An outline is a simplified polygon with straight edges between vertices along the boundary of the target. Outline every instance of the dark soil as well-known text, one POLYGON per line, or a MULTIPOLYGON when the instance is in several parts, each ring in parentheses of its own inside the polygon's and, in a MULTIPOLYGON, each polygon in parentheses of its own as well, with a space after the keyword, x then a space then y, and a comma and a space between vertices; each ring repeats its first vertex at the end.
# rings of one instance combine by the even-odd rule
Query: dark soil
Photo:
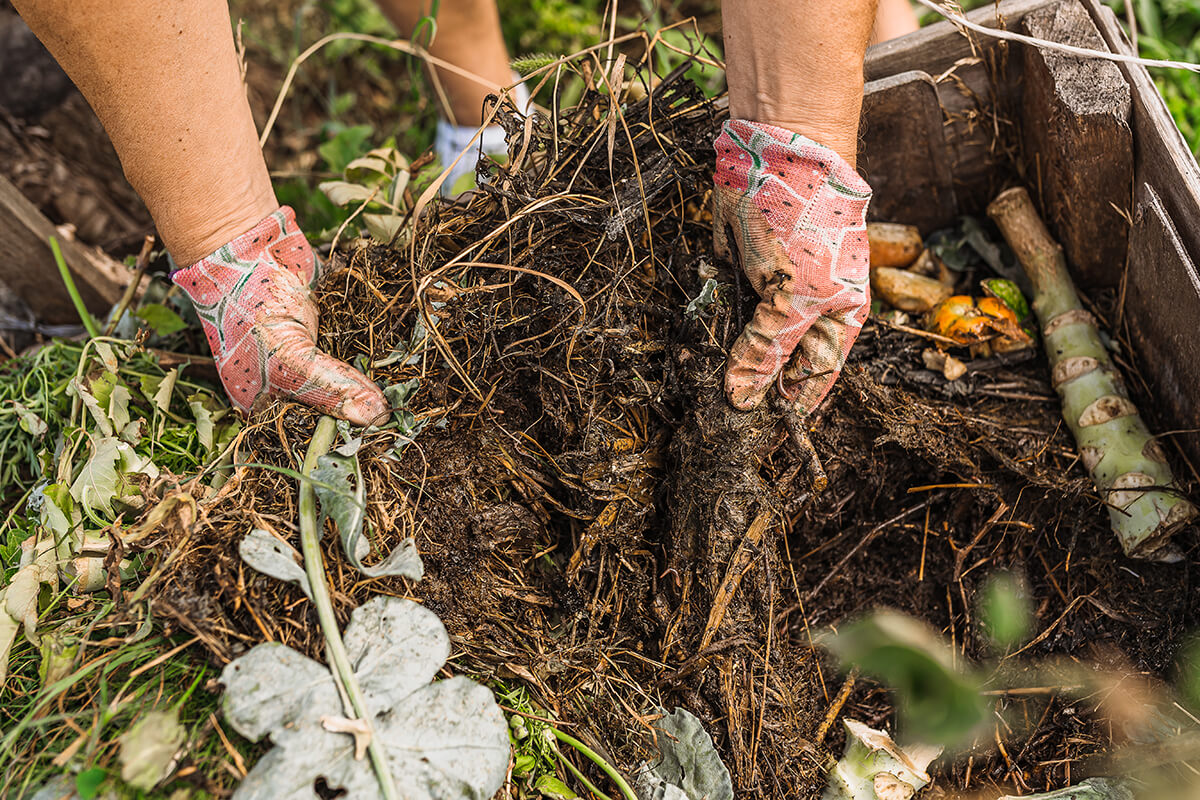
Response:
MULTIPOLYGON (((719 265, 723 301, 691 319, 683 310, 710 270, 709 163, 718 110, 674 75, 616 116, 598 91, 557 123, 510 130, 515 164, 466 205, 429 208, 410 247, 352 246, 321 290, 323 345, 340 358, 376 361, 407 346, 419 325, 434 332, 406 359, 371 370, 388 384, 419 376, 422 385, 409 409, 426 427, 397 459, 388 457, 396 432, 368 435, 362 451, 372 534, 380 550, 415 535, 428 571, 422 583, 359 579, 330 544, 327 556, 340 617, 377 592, 415 596, 440 615, 454 639, 457 670, 528 686, 542 705, 626 771, 646 757, 656 707, 686 706, 703 720, 726 758, 741 796, 816 798, 827 759, 841 750, 840 726, 821 731, 844 679, 812 641, 818 632, 879 605, 910 612, 940 630, 966 660, 993 659, 976 629, 976 597, 985 577, 1002 568, 1024 577, 1036 614, 1034 644, 1002 664, 1008 679, 1037 691, 995 694, 996 724, 970 751, 944 759, 933 792, 1057 787, 1085 775, 1126 735, 1093 693, 1057 691, 1048 669, 1075 666, 1130 680, 1165 680, 1184 635, 1196 625, 1196 531, 1178 534, 1185 561, 1167 566, 1124 559, 1065 430, 1043 358, 980 361, 954 386, 920 366, 926 339, 876 320, 868 323, 833 394, 806 422, 790 427, 779 411, 735 413, 719 394, 724 354, 752 304, 729 265, 719 265), (801 444, 806 430, 828 477, 824 490, 801 444)), ((216 498, 202 504, 199 526, 175 535, 175 562, 154 588, 156 613, 198 636, 224 662, 267 637, 321 656, 316 617, 300 593, 242 566, 235 545, 253 526, 294 534, 296 484, 278 473, 242 467, 216 498)), ((278 405, 255 415, 236 460, 297 468, 316 418, 297 405, 278 405)), ((839 712, 876 726, 893 724, 890 695, 861 679, 839 712)), ((1175 464, 1193 492, 1192 470, 1175 464)))

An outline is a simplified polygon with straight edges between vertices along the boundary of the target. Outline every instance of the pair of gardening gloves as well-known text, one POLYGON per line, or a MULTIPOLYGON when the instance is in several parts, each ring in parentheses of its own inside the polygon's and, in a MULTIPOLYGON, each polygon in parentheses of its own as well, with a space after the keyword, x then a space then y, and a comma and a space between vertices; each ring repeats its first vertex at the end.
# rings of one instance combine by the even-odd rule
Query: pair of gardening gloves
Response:
MULTIPOLYGON (((738 260, 761 301, 730 352, 724 385, 731 404, 744 411, 761 404, 772 386, 801 415, 811 412, 833 385, 868 312, 868 245, 864 218, 871 190, 846 161, 829 149, 790 131, 756 122, 732 120, 716 140, 714 246, 718 258, 738 260)), ((244 411, 265 398, 288 397, 357 425, 382 424, 391 412, 381 390, 361 373, 316 348, 317 312, 311 293, 319 278, 320 263, 297 225, 293 211, 285 205, 212 255, 173 274, 174 281, 193 299, 226 390, 234 404, 244 411)))

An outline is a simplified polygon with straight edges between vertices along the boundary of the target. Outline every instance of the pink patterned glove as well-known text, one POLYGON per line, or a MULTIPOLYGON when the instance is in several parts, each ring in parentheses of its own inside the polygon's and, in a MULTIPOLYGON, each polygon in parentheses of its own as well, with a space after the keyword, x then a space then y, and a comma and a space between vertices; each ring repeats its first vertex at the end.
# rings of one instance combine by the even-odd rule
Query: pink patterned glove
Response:
POLYGON ((714 248, 718 257, 731 259, 727 229, 731 229, 744 272, 762 301, 731 350, 725 377, 725 390, 733 406, 745 410, 759 405, 772 384, 802 415, 811 412, 832 387, 869 311, 868 271, 869 267, 865 214, 872 190, 843 158, 833 151, 802 136, 774 126, 742 120, 730 120, 716 141, 714 248))
POLYGON ((189 295, 200 318, 227 393, 237 407, 247 412, 260 397, 289 397, 358 425, 383 424, 390 410, 380 390, 362 374, 316 349, 317 311, 310 292, 319 277, 319 263, 297 224, 293 210, 285 205, 262 220, 254 228, 192 266, 175 271, 172 279, 189 295))

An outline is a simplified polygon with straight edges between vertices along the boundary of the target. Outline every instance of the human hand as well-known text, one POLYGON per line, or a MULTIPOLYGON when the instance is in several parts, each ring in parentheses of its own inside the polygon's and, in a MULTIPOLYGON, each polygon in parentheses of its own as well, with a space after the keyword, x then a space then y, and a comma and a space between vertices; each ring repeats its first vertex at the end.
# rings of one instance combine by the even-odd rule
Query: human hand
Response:
POLYGON ((850 164, 835 152, 789 130, 744 120, 729 120, 714 144, 717 156, 715 176, 714 247, 717 257, 732 260, 729 231, 744 272, 762 301, 731 349, 725 376, 725 391, 732 405, 745 411, 759 405, 774 382, 780 394, 802 415, 811 412, 832 387, 869 311, 869 253, 864 216, 872 191, 850 164))
POLYGON ((226 392, 236 406, 247 412, 260 397, 288 397, 357 425, 383 423, 390 409, 379 388, 356 370, 316 348, 318 314, 310 292, 319 275, 319 263, 295 221, 294 211, 285 205, 262 220, 254 228, 202 260, 173 274, 173 279, 191 299, 200 318, 226 392))

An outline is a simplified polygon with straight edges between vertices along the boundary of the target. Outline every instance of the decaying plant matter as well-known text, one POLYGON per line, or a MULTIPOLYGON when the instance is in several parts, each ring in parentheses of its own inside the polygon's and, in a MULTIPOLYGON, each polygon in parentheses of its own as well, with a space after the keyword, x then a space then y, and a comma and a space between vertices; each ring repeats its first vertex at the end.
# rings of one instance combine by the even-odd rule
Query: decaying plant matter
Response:
MULTIPOLYGON (((978 583, 992 567, 1029 568, 1049 653, 1081 647, 1072 630, 1104 631, 1140 669, 1158 670, 1189 606, 1175 576, 1152 564, 1134 580, 1114 566, 1116 545, 1094 513, 1097 502, 1057 420, 1052 389, 1034 353, 974 359, 953 383, 922 365, 929 337, 869 320, 831 397, 804 421, 769 403, 755 413, 734 412, 720 392, 725 354, 758 299, 731 264, 713 263, 709 206, 713 138, 723 112, 676 71, 638 99, 611 76, 627 74, 589 55, 578 68, 592 82, 579 107, 527 121, 506 108, 496 116, 508 131, 512 160, 466 202, 429 206, 402 250, 356 241, 337 254, 319 296, 325 348, 391 388, 397 421, 363 436, 359 449, 370 565, 412 535, 427 571, 419 585, 395 576, 362 578, 327 534, 323 542, 338 625, 374 594, 414 597, 443 620, 455 649, 454 671, 518 685, 572 735, 629 775, 653 757, 658 708, 685 708, 711 733, 737 795, 814 800, 825 786, 825 767, 843 747, 840 713, 880 728, 891 702, 864 682, 841 695, 835 670, 813 642, 819 629, 879 603, 913 612, 944 631, 971 657, 975 646, 969 612, 978 583), (1132 597, 1155 607, 1135 620, 1108 617, 1099 608, 1126 607, 1132 597)), ((196 529, 152 588, 154 614, 196 635, 222 663, 268 638, 319 660, 324 646, 301 590, 247 571, 236 548, 255 527, 294 542, 295 490, 291 478, 272 469, 239 466, 216 498, 201 508, 196 529)), ((961 788, 1038 773, 1040 787, 1067 783, 1061 763, 1077 764, 1108 746, 1109 728, 1086 714, 1045 714, 1045 697, 1015 698, 1014 733, 1032 744, 978 755, 970 770, 949 763, 945 785, 961 788)), ((315 413, 280 403, 252 418, 233 462, 295 470, 316 423, 315 413)), ((578 762, 598 785, 607 777, 578 762)))
POLYGON ((1168 545, 1171 532, 1196 516, 1196 508, 1181 494, 1162 448, 1142 420, 1116 372, 1093 316, 1083 307, 1067 270, 1062 248, 1051 238, 1024 187, 1004 191, 987 209, 1017 255, 1034 288, 1033 307, 1040 321, 1045 347, 1053 372, 1052 382, 1062 401, 1062 413, 1079 446, 1080 456, 1108 507, 1112 525, 1127 555, 1145 558, 1179 558, 1168 545))

